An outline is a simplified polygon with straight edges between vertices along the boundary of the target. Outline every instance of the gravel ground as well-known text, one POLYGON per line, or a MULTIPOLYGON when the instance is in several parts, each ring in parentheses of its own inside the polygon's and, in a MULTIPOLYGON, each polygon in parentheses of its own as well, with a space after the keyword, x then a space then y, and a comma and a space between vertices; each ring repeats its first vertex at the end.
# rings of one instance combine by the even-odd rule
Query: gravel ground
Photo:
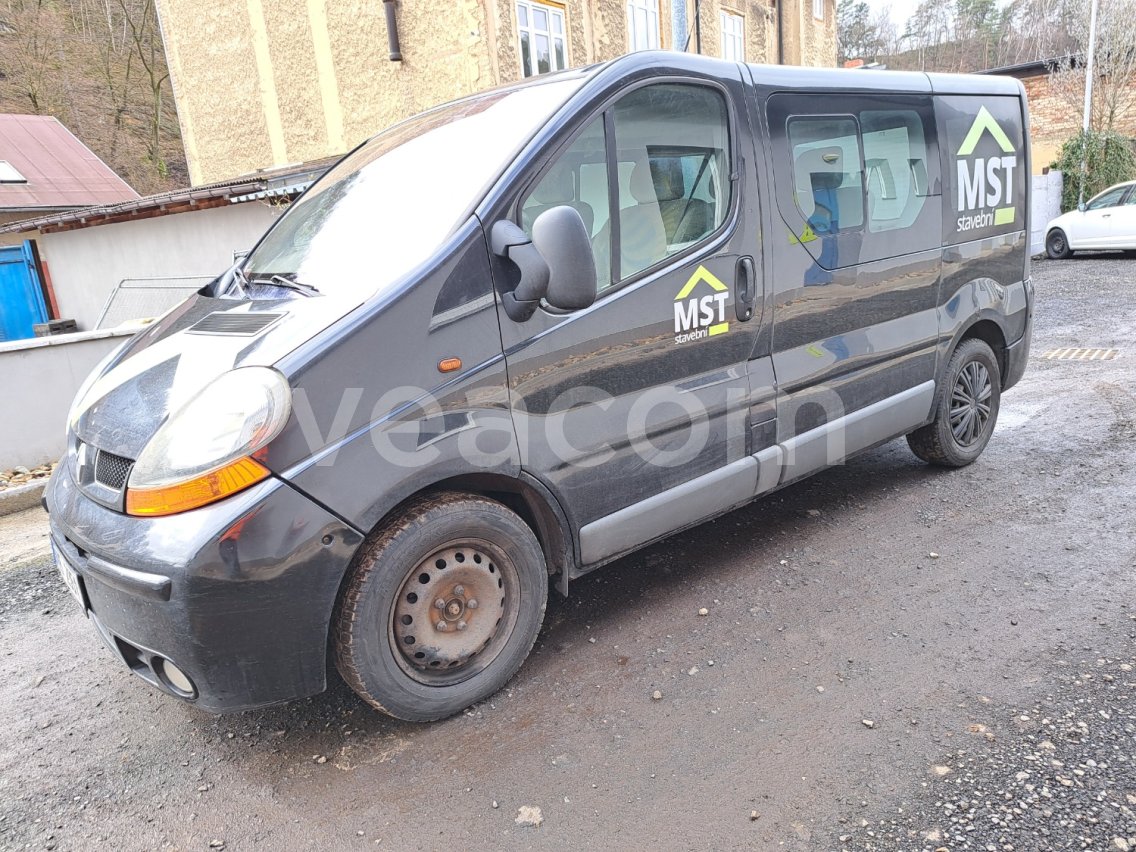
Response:
POLYGON ((428 726, 403 725, 372 713, 338 681, 322 696, 274 709, 216 718, 160 695, 115 665, 52 572, 42 539, 44 516, 23 512, 0 532, 0 849, 550 849, 613 848, 807 850, 1120 849, 1134 834, 1133 684, 1136 546, 1136 397, 1136 321, 1130 261, 1099 257, 1035 265, 1039 300, 1032 369, 1005 399, 995 439, 978 463, 955 473, 926 468, 898 441, 621 561, 574 584, 569 600, 553 596, 534 654, 506 690, 454 719, 428 726), (1084 363, 1041 360, 1045 350, 1069 346, 1118 347, 1116 361, 1084 363))

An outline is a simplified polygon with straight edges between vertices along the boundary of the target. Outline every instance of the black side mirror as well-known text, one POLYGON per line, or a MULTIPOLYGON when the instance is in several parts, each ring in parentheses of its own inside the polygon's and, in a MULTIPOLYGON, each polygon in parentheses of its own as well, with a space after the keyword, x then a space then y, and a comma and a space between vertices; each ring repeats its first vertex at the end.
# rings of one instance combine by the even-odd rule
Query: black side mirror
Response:
POLYGON ((494 224, 490 233, 490 249, 496 255, 510 259, 519 274, 518 282, 512 290, 502 294, 502 302, 508 316, 515 321, 522 322, 530 318, 543 298, 553 307, 564 310, 576 310, 590 306, 596 299, 597 278, 594 253, 587 230, 578 211, 565 205, 546 210, 534 221, 532 239, 514 223, 504 220, 494 224))
POLYGON ((550 274, 545 300, 554 308, 565 310, 578 310, 591 306, 596 299, 597 289, 596 262, 590 236, 579 212, 571 206, 563 205, 545 211, 533 222, 533 243, 547 263, 550 274))

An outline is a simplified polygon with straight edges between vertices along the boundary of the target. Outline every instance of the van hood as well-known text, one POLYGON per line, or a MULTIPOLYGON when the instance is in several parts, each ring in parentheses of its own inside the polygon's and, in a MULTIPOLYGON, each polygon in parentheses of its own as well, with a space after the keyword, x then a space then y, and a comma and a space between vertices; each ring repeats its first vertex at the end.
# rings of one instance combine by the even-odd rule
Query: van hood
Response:
POLYGON ((77 438, 102 450, 135 460, 161 424, 217 376, 236 367, 273 365, 292 350, 354 309, 361 302, 325 296, 262 300, 241 300, 195 295, 132 338, 102 365, 101 374, 77 396, 70 420, 77 438))

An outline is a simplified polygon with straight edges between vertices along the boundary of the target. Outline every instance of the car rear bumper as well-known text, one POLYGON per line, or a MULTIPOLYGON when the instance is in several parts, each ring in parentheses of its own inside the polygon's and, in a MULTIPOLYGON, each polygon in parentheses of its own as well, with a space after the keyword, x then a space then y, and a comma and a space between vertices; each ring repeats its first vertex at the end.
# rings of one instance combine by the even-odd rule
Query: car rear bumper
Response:
POLYGON ((1026 312, 1024 333, 1018 340, 1006 347, 1005 370, 1002 389, 1007 390, 1017 384, 1024 374, 1028 363, 1031 344, 1035 295, 1032 279, 1027 279, 1023 282, 1026 299, 1026 312))
POLYGON ((326 687, 328 629, 341 579, 362 536, 286 483, 271 478, 215 505, 164 518, 133 518, 106 508, 80 493, 67 460, 54 473, 46 493, 52 541, 59 555, 79 574, 83 607, 104 642, 129 669, 159 689, 214 713, 250 709, 318 693, 326 687))

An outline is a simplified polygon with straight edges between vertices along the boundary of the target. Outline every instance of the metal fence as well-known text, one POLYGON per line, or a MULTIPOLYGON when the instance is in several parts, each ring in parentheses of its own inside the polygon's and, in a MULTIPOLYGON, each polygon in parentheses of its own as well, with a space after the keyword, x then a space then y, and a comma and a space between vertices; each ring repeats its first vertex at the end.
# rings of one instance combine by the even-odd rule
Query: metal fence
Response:
POLYGON ((143 278, 127 278, 119 282, 109 295, 95 325, 96 329, 114 328, 124 323, 154 318, 160 316, 187 298, 211 280, 214 276, 184 276, 178 277, 143 278))

